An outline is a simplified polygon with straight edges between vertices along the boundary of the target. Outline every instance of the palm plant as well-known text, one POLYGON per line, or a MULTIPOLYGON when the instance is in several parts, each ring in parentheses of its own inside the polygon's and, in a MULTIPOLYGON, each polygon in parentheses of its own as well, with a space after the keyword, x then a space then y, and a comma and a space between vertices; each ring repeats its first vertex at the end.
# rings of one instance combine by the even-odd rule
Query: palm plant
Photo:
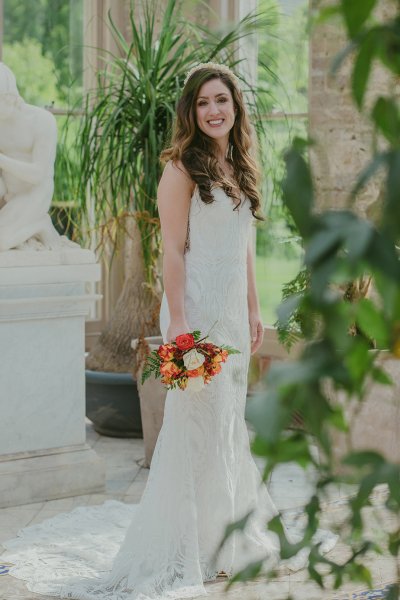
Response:
MULTIPOLYGON (((118 48, 118 54, 104 53, 104 70, 98 74, 98 87, 94 93, 88 95, 77 145, 80 149, 80 209, 89 224, 97 230, 99 243, 103 248, 109 242, 116 249, 121 238, 128 239, 131 246, 131 259, 127 260, 124 285, 113 315, 89 356, 87 365, 89 369, 119 372, 132 370, 131 338, 158 334, 158 312, 160 292, 160 231, 156 200, 157 187, 161 172, 159 157, 169 138, 177 100, 187 71, 195 64, 211 61, 224 63, 239 72, 251 112, 257 113, 263 110, 257 90, 243 73, 238 56, 238 47, 242 39, 261 30, 265 33, 273 28, 273 17, 272 13, 250 14, 224 32, 211 31, 201 25, 192 24, 183 18, 180 4, 172 0, 168 0, 162 16, 158 0, 143 3, 141 22, 137 22, 134 2, 131 6, 130 17, 131 41, 127 41, 110 17, 110 26, 118 48)), ((263 129, 262 118, 255 118, 259 131, 263 129)))

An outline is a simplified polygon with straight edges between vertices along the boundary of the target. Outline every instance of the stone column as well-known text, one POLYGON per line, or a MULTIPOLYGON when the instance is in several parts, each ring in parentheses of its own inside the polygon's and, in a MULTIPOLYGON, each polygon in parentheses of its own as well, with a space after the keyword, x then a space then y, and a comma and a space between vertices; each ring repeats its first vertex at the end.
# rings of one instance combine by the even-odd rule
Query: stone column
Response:
POLYGON ((0 254, 0 387, 1 407, 0 464, 0 507, 10 506, 101 491, 104 487, 104 464, 85 442, 84 322, 90 306, 98 297, 86 294, 87 282, 98 281, 101 272, 90 250, 66 250, 36 251, 11 250, 0 254))
MULTIPOLYGON (((366 116, 376 97, 388 89, 389 79, 385 71, 379 67, 373 69, 365 104, 364 114, 360 114, 354 104, 351 94, 351 80, 352 59, 348 58, 334 77, 329 73, 335 56, 348 44, 344 29, 336 18, 315 28, 312 34, 310 44, 309 115, 309 134, 316 144, 311 150, 311 159, 316 185, 316 196, 318 205, 322 208, 344 208, 348 203, 349 195, 357 176, 367 164, 371 157, 372 127, 366 116)), ((360 214, 366 214, 369 206, 379 198, 379 180, 374 180, 358 197, 356 204, 352 205, 360 214)), ((311 7, 322 6, 320 0, 311 0, 311 7)), ((387 13, 384 5, 380 10, 382 14, 387 13)))

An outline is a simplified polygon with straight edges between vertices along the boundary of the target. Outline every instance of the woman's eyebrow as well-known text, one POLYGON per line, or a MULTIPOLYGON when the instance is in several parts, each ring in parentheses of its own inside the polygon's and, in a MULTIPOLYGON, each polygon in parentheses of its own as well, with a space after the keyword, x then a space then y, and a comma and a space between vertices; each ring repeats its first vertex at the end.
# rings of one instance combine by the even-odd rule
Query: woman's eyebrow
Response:
MULTIPOLYGON (((224 96, 228 94, 224 92, 220 93, 219 93, 215 95, 215 97, 224 96)), ((207 99, 210 97, 206 96, 198 96, 198 99, 203 98, 203 99, 207 99)))

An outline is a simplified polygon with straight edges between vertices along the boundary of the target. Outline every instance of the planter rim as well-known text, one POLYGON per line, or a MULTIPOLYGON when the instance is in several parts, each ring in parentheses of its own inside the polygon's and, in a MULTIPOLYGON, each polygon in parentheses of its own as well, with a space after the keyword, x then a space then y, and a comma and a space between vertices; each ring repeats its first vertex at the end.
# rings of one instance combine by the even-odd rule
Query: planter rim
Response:
MULTIPOLYGON (((150 347, 150 348, 155 349, 157 348, 164 343, 163 339, 161 335, 156 335, 158 336, 145 336, 144 338, 147 343, 150 347)), ((133 350, 136 350, 139 341, 138 338, 135 338, 131 340, 131 346, 133 350)))
POLYGON ((131 373, 117 373, 100 371, 96 371, 85 369, 86 378, 87 382, 92 383, 97 383, 99 384, 104 383, 116 385, 127 385, 132 384, 136 381, 131 373))

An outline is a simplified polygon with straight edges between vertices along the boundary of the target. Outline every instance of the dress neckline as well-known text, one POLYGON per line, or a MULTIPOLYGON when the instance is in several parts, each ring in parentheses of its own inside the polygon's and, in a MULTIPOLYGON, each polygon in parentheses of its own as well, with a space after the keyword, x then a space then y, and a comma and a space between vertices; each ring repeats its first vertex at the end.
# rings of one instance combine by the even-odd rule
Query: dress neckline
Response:
MULTIPOLYGON (((239 203, 235 204, 233 200, 228 195, 225 191, 222 186, 216 185, 212 185, 211 190, 212 194, 215 190, 221 190, 225 196, 231 203, 234 208, 240 208, 242 205, 245 197, 243 192, 241 190, 240 193, 241 198, 239 203)), ((199 188, 197 184, 196 183, 191 198, 195 197, 196 192, 201 201, 199 190, 199 188)))

